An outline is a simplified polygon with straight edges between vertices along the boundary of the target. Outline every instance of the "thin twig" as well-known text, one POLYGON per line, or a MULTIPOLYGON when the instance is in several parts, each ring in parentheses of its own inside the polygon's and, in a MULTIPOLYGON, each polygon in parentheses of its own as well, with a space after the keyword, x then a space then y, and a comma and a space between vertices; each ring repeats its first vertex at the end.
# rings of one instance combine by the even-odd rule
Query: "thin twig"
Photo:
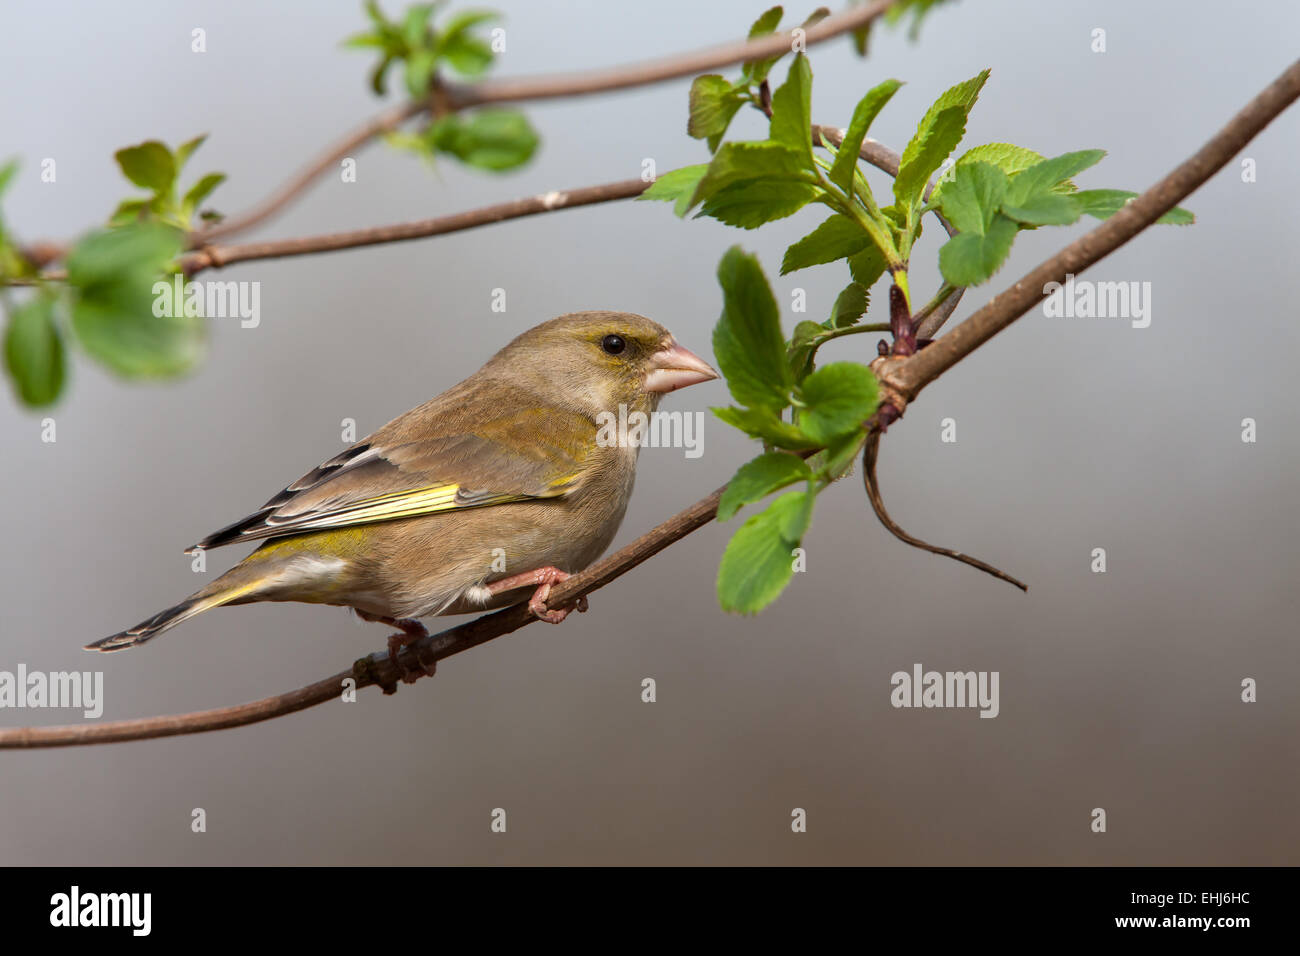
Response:
POLYGON ((897 538, 907 544, 928 552, 949 557, 974 567, 1002 580, 1006 581, 1027 592, 1028 586, 1012 576, 985 562, 955 550, 932 545, 907 533, 895 523, 886 510, 879 488, 876 470, 878 451, 881 434, 879 430, 872 430, 865 445, 863 458, 864 484, 873 509, 881 524, 897 538))
POLYGON ((245 261, 305 255, 441 235, 532 215, 634 197, 645 191, 651 184, 638 178, 562 191, 556 191, 435 218, 321 235, 224 246, 206 245, 182 256, 182 269, 191 276, 207 269, 245 261))

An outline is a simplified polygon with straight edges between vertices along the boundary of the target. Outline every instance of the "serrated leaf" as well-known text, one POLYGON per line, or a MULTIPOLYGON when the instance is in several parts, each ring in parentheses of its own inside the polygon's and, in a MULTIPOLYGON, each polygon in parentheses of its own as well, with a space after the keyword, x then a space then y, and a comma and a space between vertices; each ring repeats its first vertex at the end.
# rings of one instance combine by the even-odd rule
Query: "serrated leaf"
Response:
MULTIPOLYGON (((1107 189, 1083 190, 1071 195, 1080 204, 1083 213, 1102 220, 1107 219, 1131 200, 1137 197, 1138 193, 1124 190, 1107 189)), ((1160 224, 1188 225, 1195 222, 1194 213, 1180 207, 1176 207, 1155 221, 1160 224)))
POLYGON ((745 100, 723 76, 711 74, 696 77, 691 86, 689 97, 688 135, 697 139, 706 139, 711 152, 716 150, 732 119, 745 100))
POLYGON ((771 140, 781 144, 802 157, 804 168, 811 168, 813 164, 811 137, 811 113, 810 100, 812 84, 812 76, 807 56, 800 52, 790 66, 786 81, 772 95, 772 116, 769 126, 771 140))
POLYGON ((898 206, 909 209, 920 201, 930 178, 964 137, 968 106, 951 106, 940 111, 923 131, 919 130, 903 155, 898 175, 894 181, 893 190, 898 206))
POLYGON ((959 232, 984 233, 992 222, 1003 202, 1010 184, 1007 176, 997 166, 981 161, 958 165, 951 180, 946 183, 940 198, 940 207, 943 214, 959 232))
POLYGON ((1006 201, 1009 205, 1022 206, 1032 197, 1052 191, 1053 187, 1062 183, 1100 161, 1106 155, 1104 150, 1095 149, 1071 152, 1040 162, 1018 173, 1012 178, 1006 201))
POLYGON ((887 267, 885 256, 875 244, 871 243, 858 252, 848 258, 850 273, 855 282, 868 289, 883 275, 887 267))
POLYGON ((854 174, 863 142, 872 123, 884 106, 902 85, 897 79, 888 79, 870 90, 857 104, 828 176, 829 180, 840 187, 847 194, 851 193, 854 174))
POLYGON ((781 271, 782 275, 814 265, 826 263, 851 256, 871 244, 871 239, 858 223, 850 218, 836 212, 810 233, 790 246, 784 254, 781 271))
POLYGON ((747 520, 730 540, 720 563, 717 580, 717 592, 723 610, 745 614, 757 613, 777 598, 793 575, 793 550, 798 547, 811 517, 812 495, 806 491, 786 493, 775 500, 763 511, 747 520))
POLYGON ((6 368, 20 401, 28 407, 41 407, 53 403, 61 393, 66 375, 66 362, 64 346, 54 316, 53 299, 44 295, 39 295, 14 309, 9 317, 4 340, 4 356, 6 368))
POLYGON ((171 152, 162 142, 151 140, 131 147, 127 147, 117 151, 114 156, 124 175, 134 184, 158 193, 167 193, 175 180, 177 169, 171 152))
POLYGON ((837 362, 826 365, 809 375, 800 386, 800 397, 806 407, 800 409, 799 428, 823 445, 827 445, 841 437, 861 429, 863 422, 873 414, 879 401, 877 381, 868 366, 852 362, 837 362))
POLYGON ((818 442, 809 437, 797 426, 783 420, 770 408, 715 407, 711 409, 719 419, 753 437, 775 447, 796 451, 818 448, 818 442))
POLYGON ((742 180, 761 179, 803 181, 807 179, 804 162, 799 154, 778 143, 766 142, 729 142, 721 145, 693 194, 688 208, 692 208, 722 189, 742 180))
POLYGON ((818 190, 810 184, 799 182, 755 180, 737 182, 717 192, 703 203, 697 216, 710 217, 729 225, 752 230, 766 223, 790 216, 818 197, 818 190))
POLYGON ((430 144, 435 150, 453 155, 469 166, 490 171, 503 171, 512 169, 524 164, 532 157, 539 143, 539 137, 523 113, 509 109, 482 109, 465 117, 455 114, 442 117, 431 126, 428 135, 430 144))
POLYGON ((789 403, 788 394, 792 383, 785 359, 785 343, 776 302, 756 257, 746 254, 738 246, 729 249, 718 266, 718 278, 723 290, 723 311, 713 333, 714 352, 731 394, 741 405, 779 410, 789 403))
POLYGON ((998 213, 984 233, 974 232, 962 232, 948 240, 940 250, 939 263, 941 272, 946 282, 955 286, 970 286, 984 282, 994 274, 1004 261, 1019 229, 1018 223, 998 213))
POLYGON ((1052 192, 1032 194, 1019 205, 1004 203, 1002 207, 1002 213, 1021 223, 1032 226, 1049 225, 1065 225, 1075 222, 1082 214, 1081 204, 1071 195, 1052 192))
MULTIPOLYGON (((774 6, 763 13, 752 25, 747 39, 755 39, 759 37, 770 35, 775 32, 783 16, 783 7, 774 6)), ((771 68, 781 57, 779 56, 746 62, 742 68, 742 75, 746 80, 755 85, 762 83, 767 77, 771 68)))
POLYGON ((900 163, 900 168, 912 163, 924 143, 928 132, 943 111, 950 108, 960 108, 967 116, 990 72, 986 69, 971 79, 955 85, 947 90, 936 99, 918 125, 917 129, 904 151, 900 163))
POLYGON ((773 492, 796 482, 808 480, 813 474, 806 462, 798 456, 787 452, 768 452, 742 465, 727 485, 720 499, 717 512, 717 520, 726 521, 736 513, 743 505, 760 500, 773 492))
POLYGON ((675 204, 674 212, 681 218, 687 213, 691 199, 700 181, 708 169, 708 164, 697 164, 674 170, 659 176, 637 199, 644 200, 670 201, 675 204))
POLYGON ((855 325, 866 311, 868 306, 868 289, 856 281, 846 286, 837 297, 830 316, 826 323, 826 328, 833 329, 847 328, 855 325))

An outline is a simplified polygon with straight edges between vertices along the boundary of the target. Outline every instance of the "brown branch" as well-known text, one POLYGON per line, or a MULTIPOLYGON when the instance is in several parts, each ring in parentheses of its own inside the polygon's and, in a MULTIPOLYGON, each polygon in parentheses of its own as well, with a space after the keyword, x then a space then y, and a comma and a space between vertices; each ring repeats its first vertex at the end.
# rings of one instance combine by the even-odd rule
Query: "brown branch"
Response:
MULTIPOLYGON (((1190 159, 1099 227, 1030 273, 957 328, 914 356, 881 360, 882 391, 903 406, 944 371, 1029 310, 1043 297, 1042 286, 1069 271, 1079 272, 1119 246, 1190 194, 1300 95, 1300 64, 1298 60, 1190 159)), ((61 746, 200 732, 256 722, 325 702, 341 692, 343 679, 355 677, 359 686, 373 683, 392 688, 400 675, 382 653, 359 660, 352 669, 290 693, 231 708, 181 715, 80 726, 0 729, 0 749, 61 746)), ((721 489, 554 589, 551 599, 558 607, 601 587, 708 522, 715 516, 721 489)), ((514 606, 417 641, 402 652, 398 663, 415 671, 421 658, 437 660, 517 629, 534 620, 524 606, 514 606)), ((871 426, 877 440, 880 428, 897 419, 904 409, 888 402, 879 410, 871 426)))
POLYGON ((517 218, 637 196, 648 188, 651 183, 633 179, 544 194, 435 218, 321 235, 224 246, 206 245, 182 256, 182 268, 188 275, 242 261, 289 257, 441 235, 517 218))

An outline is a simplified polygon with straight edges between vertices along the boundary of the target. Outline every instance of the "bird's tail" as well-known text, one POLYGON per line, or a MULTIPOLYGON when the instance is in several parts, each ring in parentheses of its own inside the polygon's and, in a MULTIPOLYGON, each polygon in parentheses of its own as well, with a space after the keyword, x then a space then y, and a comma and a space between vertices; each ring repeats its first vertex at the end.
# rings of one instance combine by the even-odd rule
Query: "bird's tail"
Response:
POLYGON ((246 565, 240 565, 183 601, 156 614, 132 628, 86 645, 84 649, 108 652, 139 645, 207 610, 245 598, 262 584, 260 575, 252 578, 246 565))

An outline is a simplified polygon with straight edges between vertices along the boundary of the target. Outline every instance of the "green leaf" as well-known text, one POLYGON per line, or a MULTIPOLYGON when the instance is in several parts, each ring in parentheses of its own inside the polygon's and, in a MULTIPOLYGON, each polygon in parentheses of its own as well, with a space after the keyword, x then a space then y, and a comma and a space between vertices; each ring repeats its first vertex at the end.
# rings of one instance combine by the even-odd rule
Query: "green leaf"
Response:
POLYGON ((775 500, 763 511, 747 520, 737 531, 728 544, 720 564, 717 579, 717 592, 723 610, 745 614, 755 614, 776 599, 788 583, 793 573, 793 550, 798 547, 811 517, 812 495, 805 490, 785 494, 775 500))
POLYGON ((111 282, 121 275, 129 273, 161 273, 166 265, 179 253, 183 243, 179 230, 159 224, 146 223, 117 229, 92 233, 74 246, 67 256, 68 282, 74 286, 85 288, 104 282, 111 282))
POLYGON ((404 75, 405 84, 411 97, 417 99, 427 96, 436 64, 436 56, 433 51, 426 49, 418 49, 408 55, 405 62, 404 75))
POLYGON ((742 405, 780 410, 789 403, 788 393, 792 384, 786 360, 786 347, 775 300, 757 259, 735 246, 725 253, 718 267, 718 278, 722 287, 724 300, 722 313, 713 333, 714 352, 731 394, 742 405))
POLYGON ((985 233, 1005 199, 1010 182, 1006 174, 996 166, 980 161, 957 165, 952 179, 946 183, 940 199, 942 213, 959 232, 985 233))
POLYGON ((206 140, 208 134, 203 134, 179 145, 174 152, 174 161, 177 174, 182 170, 192 155, 206 140))
POLYGON ((893 190, 898 206, 908 210, 919 202, 931 177, 956 147, 964 135, 969 106, 951 106, 940 111, 912 140, 903 154, 898 176, 894 180, 893 190))
POLYGON ((814 265, 826 263, 850 256, 872 245, 871 239, 858 223, 843 214, 835 213, 821 224, 811 233, 794 243, 786 250, 781 267, 782 275, 814 265))
POLYGON ((380 96, 385 95, 387 90, 386 75, 388 69, 396 58, 390 54, 386 54, 376 66, 370 75, 370 84, 373 91, 380 96))
POLYGON ((1011 206, 1021 206, 1037 195, 1051 191, 1054 187, 1062 184, 1078 173, 1096 164, 1106 155, 1104 150, 1094 149, 1068 153, 1037 163, 1018 173, 1012 178, 1006 201, 1011 206))
POLYGON ((132 378, 174 375, 189 368, 197 358, 203 339, 202 319, 192 316, 155 316, 154 283, 163 280, 165 268, 181 250, 183 237, 179 230, 156 223, 143 223, 91 234, 75 246, 67 257, 68 281, 77 293, 72 308, 72 325, 79 341, 89 354, 119 374, 132 378))
POLYGON ((813 357, 817 348, 827 333, 825 325, 805 320, 799 322, 796 326, 787 351, 787 359, 796 384, 800 383, 812 370, 813 357))
POLYGON ((1082 206, 1072 195, 1052 192, 1032 194, 1018 205, 1013 205, 1009 202, 1004 203, 1002 207, 1003 213, 1021 223, 1032 226, 1047 225, 1064 225, 1076 222, 1082 213, 1082 206))
POLYGON ((346 48, 353 49, 369 49, 373 48, 382 49, 386 48, 387 44, 384 38, 376 34, 367 32, 352 35, 344 40, 341 45, 346 48))
POLYGON ((7 162, 0 166, 0 195, 2 195, 16 174, 20 164, 16 158, 7 162))
POLYGON ((689 209, 690 201, 701 179, 708 169, 708 164, 698 164, 674 170, 657 177, 647 190, 637 197, 638 200, 654 200, 675 202, 675 214, 682 218, 689 209))
POLYGON ((783 6, 777 5, 766 10, 753 23, 747 35, 748 40, 771 34, 775 32, 783 16, 783 6))
POLYGON ((182 201, 185 208, 191 212, 195 209, 222 183, 227 179, 226 175, 222 173, 209 173, 196 182, 185 194, 182 201))
POLYGON ((962 232, 947 241, 940 250, 939 263, 941 272, 946 282, 954 286, 970 286, 984 282, 996 272, 1008 254, 1019 228, 1016 222, 998 213, 985 232, 962 232))
POLYGON ((826 482, 834 481, 843 476, 851 467, 867 437, 865 433, 850 433, 832 443, 823 451, 816 454, 809 461, 818 478, 826 482))
POLYGON ((177 173, 177 167, 172 154, 163 143, 151 140, 138 145, 121 149, 114 154, 116 160, 124 175, 135 185, 160 193, 165 193, 170 190, 177 173))
POLYGON ((729 142, 722 144, 714 156, 705 175, 700 181, 690 202, 693 207, 727 186, 740 181, 754 179, 780 179, 804 182, 809 178, 804 162, 799 154, 778 143, 766 142, 729 142))
POLYGON ((797 451, 817 448, 820 444, 808 436, 797 426, 783 420, 771 408, 753 408, 715 407, 711 410, 724 422, 774 447, 797 451))
MULTIPOLYGON (((1083 190, 1071 195, 1080 204, 1083 213, 1102 220, 1110 217, 1138 194, 1130 191, 1110 189, 1083 190)), ((1176 207, 1156 220, 1158 224, 1188 225, 1195 222, 1194 213, 1180 207, 1176 207)))
POLYGON ((859 283, 853 282, 840 292, 834 304, 830 318, 826 321, 826 327, 833 330, 850 327, 856 324, 867 310, 868 302, 868 289, 859 283))
POLYGON ((457 73, 470 78, 481 76, 491 64, 495 56, 489 43, 481 38, 465 33, 446 40, 440 44, 439 54, 457 73))
POLYGON ((810 100, 812 84, 812 76, 807 56, 801 53, 794 58, 785 82, 772 95, 772 117, 770 123, 770 140, 781 144, 801 156, 805 168, 813 168, 813 159, 811 139, 811 111, 810 100))
POLYGON ((735 114, 745 101, 744 96, 733 88, 730 82, 719 74, 697 76, 692 83, 689 96, 688 136, 698 139, 706 139, 711 152, 715 151, 735 114))
MULTIPOLYGON (((747 38, 754 39, 775 33, 783 15, 783 7, 774 6, 763 13, 752 25, 747 38)), ((781 57, 779 56, 747 62, 742 66, 742 75, 746 80, 755 85, 761 84, 767 77, 771 68, 781 57)))
POLYGON ((1043 161, 1045 157, 1033 150, 1007 143, 991 143, 974 146, 955 161, 957 166, 977 162, 985 162, 995 166, 1009 177, 1043 161))
POLYGON ((861 430, 863 422, 873 414, 879 401, 877 382, 868 366, 852 362, 836 362, 824 366, 807 377, 800 386, 800 397, 806 407, 800 411, 800 429, 825 446, 843 436, 861 430))
POLYGON ((697 216, 711 217, 732 226, 749 229, 792 215, 818 196, 818 189, 810 184, 790 181, 770 181, 760 180, 738 182, 718 191, 704 202, 697 216))
POLYGON ((931 106, 919 124, 914 135, 903 153, 900 166, 906 165, 914 159, 924 142, 926 135, 942 112, 950 108, 960 108, 967 115, 989 75, 990 71, 986 69, 971 79, 955 85, 944 92, 931 106))
POLYGON ((859 252, 850 256, 848 262, 850 273, 855 282, 868 289, 877 281, 886 270, 887 264, 884 255, 875 244, 871 243, 865 247, 859 252))
POLYGON ((39 295, 13 310, 5 332, 4 349, 5 364, 18 396, 22 403, 30 407, 41 407, 53 403, 62 391, 66 372, 65 350, 54 317, 53 299, 45 295, 39 295))
POLYGON ((415 51, 425 46, 425 41, 428 34, 428 22, 433 10, 436 5, 432 3, 417 3, 409 6, 405 13, 402 24, 401 33, 408 51, 415 51))
POLYGON ((830 181, 838 186, 847 194, 851 193, 853 178, 862 144, 872 123, 881 110, 902 84, 897 79, 888 79, 870 90, 857 104, 829 174, 830 181))
POLYGON ((742 465, 728 484, 720 499, 717 514, 718 521, 726 521, 736 513, 743 505, 760 500, 773 492, 796 482, 808 480, 812 475, 811 469, 801 457, 785 452, 768 452, 742 465))
POLYGON ((139 220, 151 201, 147 199, 129 199, 121 202, 114 211, 109 220, 109 226, 122 226, 139 220))
POLYGON ((428 134, 430 143, 436 150, 453 155, 472 167, 494 171, 510 170, 524 164, 532 157, 539 143, 539 138, 522 112, 506 109, 482 109, 466 117, 455 114, 444 116, 431 125, 428 134))

